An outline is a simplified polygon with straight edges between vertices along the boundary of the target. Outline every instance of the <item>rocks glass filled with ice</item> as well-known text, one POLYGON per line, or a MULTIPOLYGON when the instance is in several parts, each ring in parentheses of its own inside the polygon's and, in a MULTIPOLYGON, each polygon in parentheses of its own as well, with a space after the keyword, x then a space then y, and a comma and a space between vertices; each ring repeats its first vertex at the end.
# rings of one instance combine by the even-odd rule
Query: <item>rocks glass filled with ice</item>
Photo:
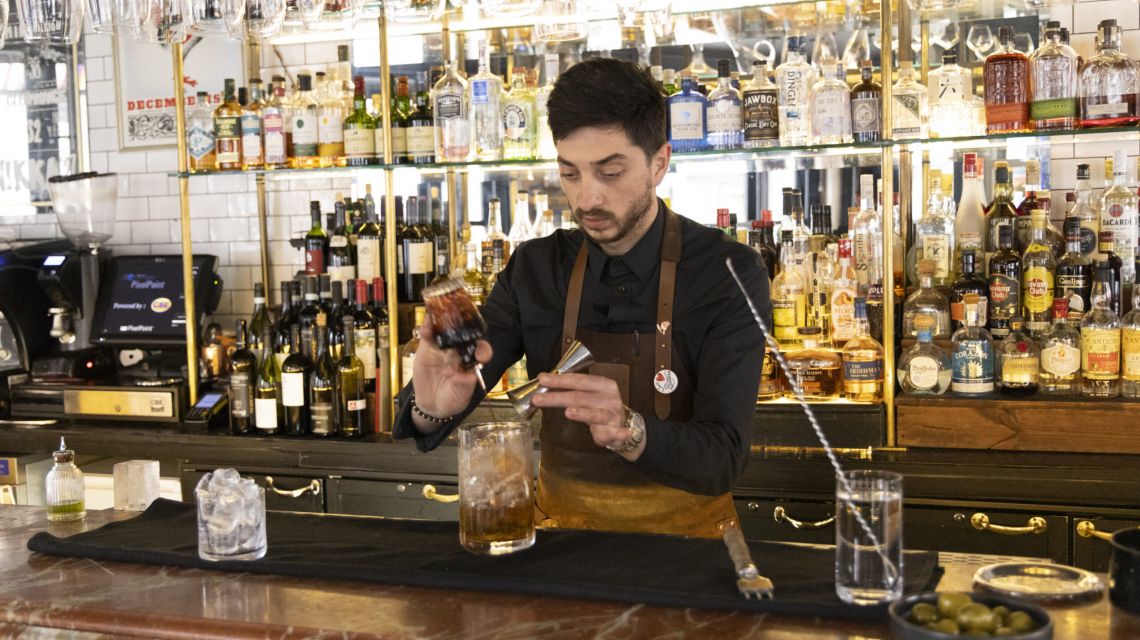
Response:
POLYGON ((199 554, 202 559, 211 561, 230 560, 254 560, 262 558, 267 550, 264 489, 248 478, 241 478, 237 471, 231 468, 222 468, 203 476, 196 487, 199 554))
POLYGON ((534 509, 533 438, 529 424, 520 423, 483 423, 463 426, 459 432, 459 464, 460 543, 467 550, 479 554, 502 555, 528 548, 535 542, 534 509))
POLYGON ((455 278, 431 284, 423 290, 423 297, 430 319, 432 331, 436 345, 442 349, 454 348, 458 352, 463 370, 468 371, 479 367, 475 354, 477 341, 485 336, 487 329, 486 324, 474 302, 467 292, 462 281, 455 278))

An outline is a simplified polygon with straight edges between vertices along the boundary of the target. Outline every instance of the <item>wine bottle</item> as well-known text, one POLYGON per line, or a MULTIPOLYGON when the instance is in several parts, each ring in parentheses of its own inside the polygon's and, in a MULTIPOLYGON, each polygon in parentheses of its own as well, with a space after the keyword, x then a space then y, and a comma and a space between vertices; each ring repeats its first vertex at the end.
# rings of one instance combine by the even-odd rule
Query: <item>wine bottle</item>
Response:
POLYGON ((285 361, 280 375, 282 404, 284 415, 284 423, 283 430, 286 435, 296 436, 307 435, 310 431, 310 416, 306 406, 308 395, 309 377, 312 367, 312 363, 306 352, 301 347, 301 327, 293 327, 291 334, 292 351, 285 361))
POLYGON ((346 205, 339 193, 334 206, 334 225, 331 238, 329 242, 328 271, 333 281, 345 281, 355 278, 356 272, 351 253, 351 248, 346 228, 346 205))
POLYGON ((304 303, 298 314, 298 325, 300 329, 301 348, 307 353, 312 353, 312 330, 315 325, 317 313, 321 311, 317 289, 317 279, 313 276, 305 276, 305 285, 304 303))
POLYGON ((355 317, 344 316, 342 327, 345 337, 345 343, 342 356, 337 364, 336 375, 336 387, 338 396, 337 415, 337 422, 340 435, 351 438, 363 436, 368 429, 368 409, 366 380, 364 366, 360 358, 356 355, 354 340, 355 326, 355 317))
POLYGON ((316 355, 308 379, 308 400, 311 424, 311 434, 315 436, 327 437, 335 434, 337 423, 335 413, 336 390, 335 385, 337 370, 329 351, 327 315, 322 312, 317 316, 315 337, 316 355))
POLYGON ((345 306, 343 288, 347 282, 350 286, 353 281, 350 279, 345 282, 337 281, 332 282, 332 307, 327 318, 328 348, 334 363, 340 359, 344 342, 343 326, 340 319, 345 314, 345 306))
POLYGON ((247 336, 247 346, 257 358, 259 363, 266 353, 271 353, 271 345, 262 343, 261 339, 266 330, 272 326, 267 307, 265 285, 259 282, 254 284, 254 310, 249 325, 247 336))
POLYGON ((272 343, 272 352, 277 359, 276 368, 280 369, 291 349, 291 327, 297 323, 299 310, 293 303, 292 296, 293 280, 284 280, 280 284, 282 304, 280 316, 273 328, 272 343))
POLYGON ((236 329, 236 349, 230 358, 229 387, 230 421, 231 433, 236 435, 253 433, 255 429, 254 414, 251 395, 255 387, 258 373, 257 358, 247 347, 246 321, 238 319, 236 329))
POLYGON ((321 225, 321 214, 319 201, 310 201, 311 228, 304 238, 305 254, 305 275, 314 275, 325 273, 326 267, 326 253, 328 246, 328 237, 321 225))
MULTIPOLYGON (((264 435, 276 435, 284 429, 284 417, 280 405, 280 370, 275 358, 268 357, 263 359, 258 375, 254 403, 254 409, 255 423, 258 433, 264 435)), ((268 342, 268 331, 264 337, 268 342)))

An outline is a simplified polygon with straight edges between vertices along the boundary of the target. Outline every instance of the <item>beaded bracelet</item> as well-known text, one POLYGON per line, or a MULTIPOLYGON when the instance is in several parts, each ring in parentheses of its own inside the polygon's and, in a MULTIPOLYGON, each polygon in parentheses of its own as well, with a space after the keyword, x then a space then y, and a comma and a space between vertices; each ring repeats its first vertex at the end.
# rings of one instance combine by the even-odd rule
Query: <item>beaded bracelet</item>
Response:
POLYGON ((410 397, 410 405, 413 412, 420 417, 430 422, 437 424, 444 424, 451 421, 454 417, 442 418, 436 417, 426 413, 416 404, 415 395, 414 392, 410 397))

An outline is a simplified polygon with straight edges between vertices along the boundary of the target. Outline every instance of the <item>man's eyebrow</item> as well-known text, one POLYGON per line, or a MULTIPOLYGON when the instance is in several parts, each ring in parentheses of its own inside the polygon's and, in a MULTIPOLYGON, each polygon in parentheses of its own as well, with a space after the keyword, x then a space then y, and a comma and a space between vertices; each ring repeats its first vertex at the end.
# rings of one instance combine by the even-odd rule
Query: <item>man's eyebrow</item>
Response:
MULTIPOLYGON (((624 160, 629 158, 625 154, 618 152, 610 155, 597 161, 590 162, 591 165, 596 166, 604 165, 619 160, 624 160)), ((575 164, 559 156, 557 160, 559 164, 567 166, 567 167, 576 168, 575 164)))

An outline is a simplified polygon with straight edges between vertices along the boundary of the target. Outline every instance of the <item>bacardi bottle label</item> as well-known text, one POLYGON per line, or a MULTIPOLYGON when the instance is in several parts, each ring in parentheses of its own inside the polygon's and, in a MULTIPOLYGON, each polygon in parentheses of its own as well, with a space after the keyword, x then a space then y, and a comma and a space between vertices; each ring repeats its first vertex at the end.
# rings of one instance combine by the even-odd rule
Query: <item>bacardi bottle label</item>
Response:
POLYGON ((1122 361, 1123 367, 1122 376, 1124 380, 1133 381, 1140 381, 1140 329, 1134 328, 1126 328, 1122 330, 1122 361))
POLYGON ((277 408, 277 402, 275 398, 257 398, 254 402, 255 425, 258 430, 274 430, 278 428, 277 408))
POLYGON ((960 341, 956 344, 952 358, 952 388, 953 392, 973 394, 993 392, 994 386, 994 372, 992 346, 988 340, 978 339, 966 339, 960 341))
POLYGON ((856 98, 851 100, 852 114, 852 129, 855 134, 878 134, 881 128, 880 119, 880 98, 873 98, 856 98))
POLYGON ((894 109, 892 113, 893 127, 893 135, 897 137, 906 137, 920 135, 922 130, 922 120, 920 99, 919 95, 905 94, 893 94, 894 109))
POLYGON ((938 384, 939 364, 935 359, 929 356, 918 356, 911 359, 908 363, 908 376, 910 384, 917 390, 931 390, 938 384))
POLYGON ((304 406, 305 402, 304 384, 305 374, 298 372, 287 372, 282 374, 281 378, 282 382, 282 404, 285 406, 295 407, 304 406))
POLYGON ((670 125, 670 140, 703 140, 705 136, 702 107, 700 103, 692 102, 682 102, 669 105, 670 125))
POLYGON ((1120 329, 1100 329, 1084 327, 1081 331, 1082 370, 1085 378, 1093 380, 1113 380, 1119 377, 1120 369, 1121 334, 1120 329))
POLYGON ((1070 345, 1062 343, 1057 343, 1045 348, 1041 352, 1041 369, 1057 378, 1067 378, 1077 372, 1081 365, 1081 354, 1079 349, 1070 345))
POLYGON ((779 137, 779 125, 777 95, 777 90, 764 90, 760 91, 746 91, 743 95, 744 140, 746 144, 750 142, 757 143, 766 142, 771 145, 777 144, 779 137))
POLYGON ((1108 204, 1107 210, 1102 213, 1100 224, 1102 232, 1111 232, 1113 241, 1111 250, 1122 260, 1124 265, 1132 265, 1134 260, 1137 238, 1137 211, 1135 206, 1126 206, 1118 201, 1108 204))
POLYGON ((1039 373, 1038 362, 1036 358, 1004 358, 1001 375, 1003 383, 1014 384, 1036 384, 1038 381, 1039 373))

